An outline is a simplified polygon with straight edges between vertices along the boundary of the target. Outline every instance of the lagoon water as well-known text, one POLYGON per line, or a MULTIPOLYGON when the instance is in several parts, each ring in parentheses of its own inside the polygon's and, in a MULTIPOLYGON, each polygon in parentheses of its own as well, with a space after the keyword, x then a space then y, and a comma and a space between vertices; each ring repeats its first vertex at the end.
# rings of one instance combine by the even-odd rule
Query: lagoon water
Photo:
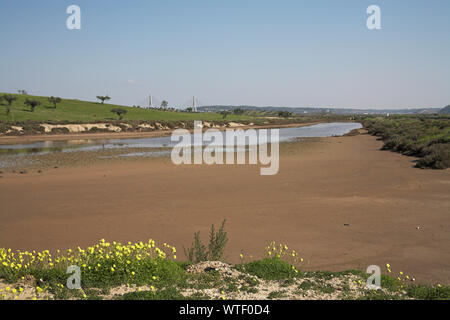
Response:
MULTIPOLYGON (((172 141, 170 136, 165 137, 145 138, 119 139, 93 139, 71 140, 49 141, 40 141, 27 144, 0 145, 0 164, 6 157, 15 156, 61 152, 97 151, 106 149, 147 148, 170 148, 176 145, 177 141, 172 141)), ((292 141, 299 138, 341 136, 355 129, 363 128, 361 124, 348 122, 335 122, 331 123, 323 123, 309 126, 286 128, 279 128, 279 142, 285 142, 292 141)), ((122 154, 119 156, 162 156, 171 152, 167 150, 151 150, 147 152, 135 152, 127 154, 122 154)), ((257 132, 264 129, 258 129, 257 132)), ((191 134, 189 138, 193 139, 191 134)), ((208 141, 207 145, 211 145, 208 141)))

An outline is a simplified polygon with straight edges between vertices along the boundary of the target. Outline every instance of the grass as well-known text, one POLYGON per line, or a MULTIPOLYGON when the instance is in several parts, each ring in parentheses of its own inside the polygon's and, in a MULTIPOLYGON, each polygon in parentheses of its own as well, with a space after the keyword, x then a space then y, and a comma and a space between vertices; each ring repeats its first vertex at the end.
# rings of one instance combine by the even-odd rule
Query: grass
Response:
MULTIPOLYGON (((191 121, 195 120, 210 121, 219 121, 224 120, 222 115, 217 113, 193 113, 185 112, 167 111, 156 109, 146 109, 134 107, 129 107, 110 104, 102 104, 99 102, 90 102, 73 99, 64 99, 54 107, 47 97, 13 94, 17 99, 11 105, 9 114, 6 112, 8 104, 6 101, 0 101, 0 121, 5 122, 16 123, 32 121, 58 123, 63 122, 87 122, 114 121, 118 120, 117 115, 111 112, 112 109, 121 108, 126 110, 123 121, 131 120, 148 121, 191 121), (25 103, 26 99, 33 99, 39 101, 41 104, 35 108, 34 113, 25 103)), ((254 119, 256 117, 251 116, 230 114, 225 119, 229 121, 241 121, 254 119)), ((0 93, 1 97, 6 93, 0 93)))
POLYGON ((296 269, 289 263, 278 258, 267 258, 255 261, 244 264, 240 264, 236 266, 237 270, 253 275, 265 280, 282 280, 294 277, 297 275, 296 269))
POLYGON ((394 115, 389 117, 374 117, 362 118, 362 123, 369 133, 380 137, 384 142, 383 150, 386 149, 401 153, 405 155, 419 157, 415 167, 424 168, 445 169, 450 167, 450 117, 446 115, 432 115, 428 116, 422 115, 394 115))
POLYGON ((423 300, 450 300, 450 286, 443 286, 433 287, 422 285, 418 285, 416 286, 412 286, 407 288, 407 295, 412 298, 423 300))

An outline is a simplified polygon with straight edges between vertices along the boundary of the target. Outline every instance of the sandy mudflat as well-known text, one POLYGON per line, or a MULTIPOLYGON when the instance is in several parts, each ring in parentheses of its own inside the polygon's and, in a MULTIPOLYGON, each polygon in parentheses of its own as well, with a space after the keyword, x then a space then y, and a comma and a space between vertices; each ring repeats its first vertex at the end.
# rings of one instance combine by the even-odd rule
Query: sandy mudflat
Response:
POLYGON ((179 250, 179 257, 185 259, 181 248, 191 243, 194 231, 200 230, 205 238, 211 223, 220 224, 225 217, 230 241, 226 250, 229 262, 238 262, 241 249, 256 257, 261 256, 267 243, 274 240, 296 249, 305 260, 304 268, 336 271, 351 268, 363 269, 372 264, 384 265, 389 262, 394 272, 402 271, 422 282, 450 284, 450 171, 419 170, 413 167, 412 158, 387 151, 380 151, 381 142, 367 135, 349 137, 315 139, 305 142, 283 144, 281 148, 280 173, 274 176, 259 176, 259 166, 175 166, 166 158, 129 161, 93 162, 86 166, 62 166, 57 169, 45 169, 41 174, 32 169, 26 174, 4 172, 0 181, 0 246, 21 249, 54 249, 89 245, 102 238, 124 242, 145 240, 149 238, 175 245, 179 250))

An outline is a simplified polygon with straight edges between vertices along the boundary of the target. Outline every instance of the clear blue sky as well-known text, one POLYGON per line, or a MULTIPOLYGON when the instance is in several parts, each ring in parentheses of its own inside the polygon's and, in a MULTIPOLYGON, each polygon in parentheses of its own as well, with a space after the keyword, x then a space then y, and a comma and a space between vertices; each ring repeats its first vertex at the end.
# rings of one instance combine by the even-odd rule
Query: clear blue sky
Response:
POLYGON ((95 100, 96 95, 110 94, 112 103, 130 105, 143 103, 149 91, 160 100, 165 99, 172 105, 184 104, 193 94, 204 104, 383 108, 406 107, 440 107, 450 104, 450 0, 399 0, 395 1, 377 0, 291 0, 269 1, 261 0, 121 0, 0 0, 0 92, 15 92, 19 89, 27 89, 31 94, 95 100), (80 5, 82 14, 82 29, 70 31, 66 27, 66 8, 72 4, 80 5), (382 30, 369 31, 366 27, 366 8, 372 4, 381 6, 382 30))

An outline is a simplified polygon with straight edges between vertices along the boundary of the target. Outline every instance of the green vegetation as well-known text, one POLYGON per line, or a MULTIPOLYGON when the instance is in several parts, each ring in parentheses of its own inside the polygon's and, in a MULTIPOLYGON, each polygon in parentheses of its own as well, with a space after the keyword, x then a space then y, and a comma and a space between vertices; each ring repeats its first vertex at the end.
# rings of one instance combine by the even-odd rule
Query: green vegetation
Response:
POLYGON ((223 257, 225 246, 228 241, 227 234, 225 231, 225 224, 226 220, 225 219, 216 234, 214 225, 211 226, 209 237, 209 245, 207 250, 206 246, 200 241, 200 230, 194 234, 194 240, 191 247, 187 249, 185 248, 184 250, 189 262, 193 262, 196 263, 209 260, 212 261, 219 261, 223 259, 223 257))
POLYGON ((4 96, 3 94, 3 99, 7 101, 9 107, 10 105, 11 107, 12 102, 17 100, 17 97, 15 95, 9 94, 5 94, 4 96))
POLYGON ((431 116, 419 115, 415 116, 397 115, 387 117, 370 117, 362 119, 362 123, 369 133, 380 137, 385 143, 383 149, 387 149, 407 155, 422 158, 417 162, 416 167, 422 168, 445 169, 450 167, 450 117, 446 116, 431 116))
POLYGON ((115 108, 111 110, 111 112, 117 114, 119 118, 119 120, 122 120, 124 115, 128 112, 126 109, 122 108, 115 108))
POLYGON ((260 260, 244 264, 240 264, 235 267, 239 270, 256 276, 259 278, 267 280, 282 280, 294 277, 296 276, 295 268, 287 262, 279 258, 275 257, 276 258, 267 258, 260 260))
MULTIPOLYGON (((45 97, 13 94, 0 94, 3 99, 0 103, 0 122, 9 123, 43 122, 54 123, 76 123, 99 122, 111 122, 116 120, 111 113, 112 109, 119 108, 127 110, 126 121, 191 121, 195 120, 212 121, 222 121, 222 116, 217 113, 197 113, 177 111, 169 111, 158 109, 146 109, 134 107, 129 107, 70 99, 62 99, 58 103, 58 108, 55 108, 54 102, 49 100, 49 97, 45 97), (26 107, 25 102, 28 99, 39 101, 41 106, 36 107, 34 112, 30 112, 30 108, 26 107), (6 113, 6 106, 10 106, 10 114, 6 113)), ((256 118, 242 115, 230 115, 227 120, 234 121, 248 121, 256 118)))
POLYGON ((97 96, 97 99, 101 100, 101 104, 104 104, 104 100, 105 101, 112 99, 110 97, 106 95, 107 96, 97 96))
POLYGON ((293 116, 293 113, 292 112, 284 111, 279 111, 278 114, 278 116, 285 118, 288 118, 293 116))
POLYGON ((416 299, 425 300, 450 300, 450 286, 442 286, 432 287, 424 285, 418 285, 416 286, 411 286, 407 288, 407 295, 412 298, 416 299))
POLYGON ((24 104, 29 106, 32 109, 29 111, 34 112, 35 108, 41 104, 41 102, 34 99, 26 99, 24 104))
POLYGON ((53 104, 53 105, 56 110, 56 106, 58 102, 59 103, 62 101, 61 98, 57 97, 54 97, 52 96, 48 98, 49 102, 53 104))

